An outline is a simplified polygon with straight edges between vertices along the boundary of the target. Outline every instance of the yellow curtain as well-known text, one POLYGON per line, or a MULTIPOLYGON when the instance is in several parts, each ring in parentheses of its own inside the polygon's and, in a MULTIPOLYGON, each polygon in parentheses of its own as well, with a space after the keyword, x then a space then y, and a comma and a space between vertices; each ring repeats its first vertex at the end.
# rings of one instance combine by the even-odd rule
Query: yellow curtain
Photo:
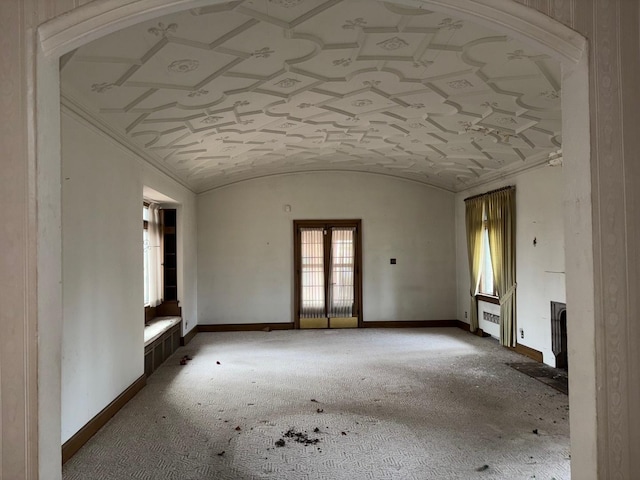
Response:
POLYGON ((500 303, 500 341, 502 345, 510 347, 515 346, 516 303, 516 285, 515 226, 516 215, 515 204, 515 189, 509 188, 486 195, 487 217, 487 223, 490 249, 493 268, 494 280, 500 303))
POLYGON ((466 210, 465 214, 468 254, 470 281, 470 331, 475 332, 478 328, 478 318, 476 298, 480 277, 482 260, 483 208, 484 210, 484 197, 478 197, 465 200, 465 206, 466 210))

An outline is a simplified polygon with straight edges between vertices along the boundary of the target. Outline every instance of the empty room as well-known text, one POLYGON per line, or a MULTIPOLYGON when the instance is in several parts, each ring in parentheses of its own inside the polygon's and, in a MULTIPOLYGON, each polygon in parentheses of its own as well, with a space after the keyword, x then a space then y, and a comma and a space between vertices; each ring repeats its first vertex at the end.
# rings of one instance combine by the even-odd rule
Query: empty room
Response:
MULTIPOLYGON (((606 332, 596 327, 603 303, 602 277, 611 264, 603 261, 597 195, 593 133, 593 74, 585 39, 581 16, 537 3, 339 0, 150 0, 146 3, 107 0, 85 5, 38 28, 36 141, 37 204, 37 321, 36 394, 25 408, 38 407, 37 428, 39 477, 73 479, 172 478, 284 479, 359 478, 425 479, 601 478, 606 468, 633 463, 618 456, 605 463, 606 449, 620 441, 613 428, 609 444, 601 436, 617 417, 617 403, 605 403, 602 382, 618 323, 606 332)), ((611 276, 609 300, 619 295, 611 276)))

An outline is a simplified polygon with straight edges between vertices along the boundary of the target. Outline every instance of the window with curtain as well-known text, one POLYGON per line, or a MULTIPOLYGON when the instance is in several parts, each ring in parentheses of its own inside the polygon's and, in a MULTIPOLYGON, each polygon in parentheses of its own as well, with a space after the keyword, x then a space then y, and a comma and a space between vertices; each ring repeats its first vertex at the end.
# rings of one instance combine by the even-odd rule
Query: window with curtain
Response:
POLYGON ((160 218, 160 214, 158 205, 152 204, 143 204, 143 254, 144 296, 144 306, 154 307, 160 304, 162 300, 162 251, 161 247, 162 237, 161 233, 162 229, 160 218))
POLYGON ((354 234, 355 228, 333 228, 331 232, 331 251, 329 316, 332 317, 351 317, 353 314, 354 296, 355 289, 354 280, 355 255, 354 254, 354 234))
POLYGON ((483 295, 494 296, 498 296, 495 287, 489 240, 488 227, 485 220, 483 227, 482 242, 482 257, 480 279, 478 292, 483 295))
POLYGON ((471 313, 470 328, 472 332, 478 329, 476 294, 481 293, 498 297, 500 305, 500 344, 511 347, 515 346, 516 306, 516 276, 515 233, 516 212, 514 187, 506 187, 497 190, 465 199, 465 214, 470 280, 470 309, 471 313))
POLYGON ((295 321, 300 328, 355 328, 359 322, 362 289, 360 273, 361 269, 360 242, 361 220, 294 220, 294 295, 295 321))
POLYGON ((301 274, 302 278, 300 316, 303 318, 319 318, 325 316, 325 285, 324 280, 325 276, 324 267, 324 228, 303 228, 301 231, 301 274))

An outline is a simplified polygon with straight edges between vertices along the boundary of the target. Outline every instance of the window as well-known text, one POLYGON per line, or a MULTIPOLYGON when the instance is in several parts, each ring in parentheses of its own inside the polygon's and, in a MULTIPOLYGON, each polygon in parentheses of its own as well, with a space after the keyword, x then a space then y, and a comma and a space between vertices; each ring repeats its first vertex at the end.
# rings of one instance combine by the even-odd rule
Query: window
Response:
POLYGON ((143 208, 143 256, 144 285, 144 305, 149 307, 149 286, 150 282, 149 275, 149 248, 150 250, 149 241, 148 223, 149 219, 149 205, 144 203, 143 208))
POLYGON ((162 289, 162 278, 161 223, 158 205, 145 203, 143 206, 143 264, 144 286, 144 305, 154 307, 161 303, 162 289))
POLYGON ((495 288, 489 241, 488 229, 486 219, 483 223, 482 246, 482 258, 480 279, 479 288, 480 295, 497 296, 497 293, 495 288))

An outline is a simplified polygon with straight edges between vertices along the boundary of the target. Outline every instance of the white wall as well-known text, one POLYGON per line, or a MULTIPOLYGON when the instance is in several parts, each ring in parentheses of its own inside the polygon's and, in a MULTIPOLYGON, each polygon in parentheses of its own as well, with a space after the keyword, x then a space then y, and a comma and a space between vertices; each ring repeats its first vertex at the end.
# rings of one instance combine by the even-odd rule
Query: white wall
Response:
POLYGON ((516 185, 516 269, 517 291, 517 323, 518 343, 531 347, 543 353, 545 363, 555 366, 555 359, 551 350, 550 301, 566 302, 565 285, 563 202, 564 197, 562 167, 545 166, 516 175, 509 179, 495 182, 457 194, 455 202, 456 218, 456 236, 458 291, 458 319, 469 322, 465 315, 469 309, 469 277, 464 216, 465 212, 464 198, 508 185, 516 185), (520 329, 524 329, 524 339, 520 335, 520 329), (533 245, 534 238, 537 243, 533 245))
POLYGON ((169 178, 157 172, 138 158, 69 112, 62 114, 62 186, 63 278, 62 401, 62 443, 68 439, 143 374, 144 329, 142 238, 142 212, 143 182, 182 202, 185 253, 191 251, 184 259, 184 308, 191 324, 196 323, 195 281, 195 196, 169 178))
POLYGON ((454 319, 456 314, 454 227, 454 195, 437 189, 398 179, 367 174, 322 172, 262 178, 215 190, 198 196, 198 316, 201 324, 273 322, 291 322, 293 295, 293 219, 362 219, 363 257, 363 321, 430 320, 454 319), (291 205, 291 213, 284 212, 284 205, 291 205), (397 265, 390 265, 390 258, 397 258, 397 265))

